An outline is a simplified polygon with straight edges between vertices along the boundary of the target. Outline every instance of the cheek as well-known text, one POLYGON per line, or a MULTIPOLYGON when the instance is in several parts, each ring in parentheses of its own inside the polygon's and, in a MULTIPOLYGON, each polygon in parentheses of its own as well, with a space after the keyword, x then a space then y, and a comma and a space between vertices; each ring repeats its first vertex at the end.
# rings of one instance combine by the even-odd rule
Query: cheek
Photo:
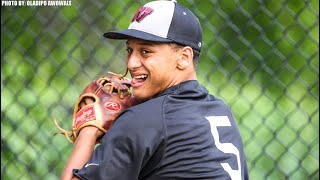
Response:
POLYGON ((146 66, 150 66, 149 67, 154 69, 156 71, 167 71, 167 72, 176 68, 176 64, 175 60, 171 57, 161 57, 163 58, 158 58, 151 61, 146 62, 146 66))

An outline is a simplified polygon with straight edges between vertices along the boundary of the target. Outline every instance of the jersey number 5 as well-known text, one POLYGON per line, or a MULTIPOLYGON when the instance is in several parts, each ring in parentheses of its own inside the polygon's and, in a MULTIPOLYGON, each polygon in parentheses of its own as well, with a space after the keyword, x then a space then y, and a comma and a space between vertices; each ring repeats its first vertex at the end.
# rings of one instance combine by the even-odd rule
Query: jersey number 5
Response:
POLYGON ((211 128, 211 132, 214 138, 214 142, 217 148, 221 151, 225 153, 230 153, 236 155, 237 159, 238 168, 237 170, 233 170, 228 163, 221 163, 221 165, 225 171, 229 174, 232 180, 241 180, 241 175, 240 156, 239 151, 236 146, 235 146, 231 143, 221 143, 219 139, 219 133, 217 127, 222 126, 231 126, 231 124, 229 118, 226 116, 210 116, 205 118, 209 121, 211 128))

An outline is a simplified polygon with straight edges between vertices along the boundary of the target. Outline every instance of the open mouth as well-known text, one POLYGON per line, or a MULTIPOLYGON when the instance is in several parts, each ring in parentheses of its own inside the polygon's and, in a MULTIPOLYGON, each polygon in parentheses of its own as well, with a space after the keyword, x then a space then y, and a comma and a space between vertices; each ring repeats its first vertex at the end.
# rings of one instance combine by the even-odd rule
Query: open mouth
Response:
POLYGON ((140 84, 143 83, 148 77, 148 75, 144 74, 140 75, 137 75, 132 77, 132 81, 131 82, 132 86, 142 85, 140 84))

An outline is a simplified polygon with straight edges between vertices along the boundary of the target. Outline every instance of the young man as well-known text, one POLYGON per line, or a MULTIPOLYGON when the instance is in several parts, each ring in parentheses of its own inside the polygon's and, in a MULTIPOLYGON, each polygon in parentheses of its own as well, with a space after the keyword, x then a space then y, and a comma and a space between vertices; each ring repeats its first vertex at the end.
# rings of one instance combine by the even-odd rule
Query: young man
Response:
POLYGON ((131 180, 144 179, 148 180, 169 179, 211 179, 220 180, 224 179, 241 180, 249 179, 242 141, 237 125, 229 108, 219 99, 209 94, 207 90, 197 81, 196 68, 202 43, 202 29, 200 23, 193 13, 174 1, 153 1, 140 8, 134 16, 128 30, 107 32, 103 35, 107 38, 126 40, 127 50, 127 58, 126 63, 132 78, 133 96, 144 103, 133 106, 120 115, 103 137, 100 145, 95 148, 95 142, 102 132, 94 127, 86 127, 82 129, 75 143, 73 151, 62 174, 61 179, 80 179, 131 180))

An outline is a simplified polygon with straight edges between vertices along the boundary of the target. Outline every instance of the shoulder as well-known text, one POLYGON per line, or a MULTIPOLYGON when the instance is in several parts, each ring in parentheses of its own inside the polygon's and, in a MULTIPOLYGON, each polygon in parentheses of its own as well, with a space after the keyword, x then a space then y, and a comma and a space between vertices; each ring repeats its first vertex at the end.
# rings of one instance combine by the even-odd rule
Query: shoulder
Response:
POLYGON ((142 104, 137 105, 127 109, 118 117, 104 137, 103 136, 102 143, 104 152, 112 151, 112 153, 120 153, 119 157, 127 156, 131 158, 134 157, 133 160, 139 167, 143 164, 147 164, 145 168, 140 171, 146 171, 151 170, 157 166, 161 161, 166 143, 165 132, 161 112, 158 107, 160 106, 157 102, 149 101, 142 104), (152 161, 148 161, 151 157, 152 161), (156 152, 156 155, 151 154, 156 152))
POLYGON ((124 116, 120 118, 123 118, 129 116, 132 118, 133 118, 133 116, 139 120, 145 120, 152 121, 161 120, 163 111, 162 108, 164 104, 165 96, 161 96, 147 101, 129 108, 121 115, 124 116))

